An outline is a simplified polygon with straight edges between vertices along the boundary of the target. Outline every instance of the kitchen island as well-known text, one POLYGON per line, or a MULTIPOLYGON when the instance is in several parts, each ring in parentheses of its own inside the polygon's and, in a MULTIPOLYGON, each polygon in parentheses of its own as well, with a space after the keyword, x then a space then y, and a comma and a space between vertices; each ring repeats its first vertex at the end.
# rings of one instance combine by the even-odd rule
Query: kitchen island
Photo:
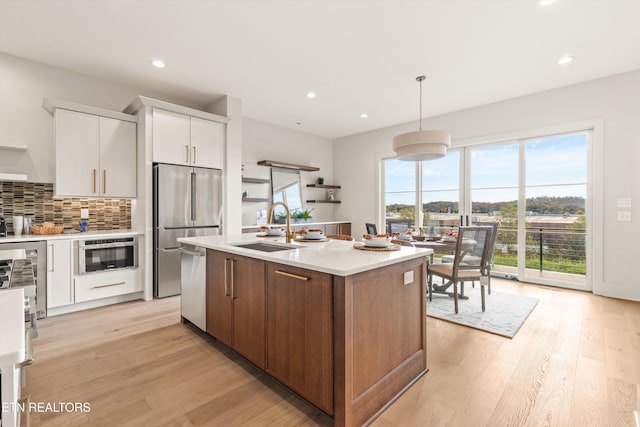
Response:
POLYGON ((284 238, 261 238, 246 234, 231 236, 214 236, 177 239, 182 243, 206 248, 206 331, 334 418, 335 426, 357 426, 369 423, 427 371, 426 348, 425 286, 428 250, 404 247, 396 251, 369 251, 354 249, 354 242, 333 240, 322 242, 284 242, 284 238))

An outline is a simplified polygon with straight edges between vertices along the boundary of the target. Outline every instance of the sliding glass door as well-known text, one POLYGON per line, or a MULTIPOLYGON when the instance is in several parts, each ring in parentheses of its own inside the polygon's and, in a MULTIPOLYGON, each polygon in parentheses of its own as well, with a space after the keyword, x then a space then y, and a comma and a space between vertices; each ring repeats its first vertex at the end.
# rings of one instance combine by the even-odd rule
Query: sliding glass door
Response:
POLYGON ((385 191, 383 196, 387 228, 421 227, 424 233, 439 235, 452 227, 475 224, 499 223, 495 246, 493 272, 526 281, 578 289, 587 289, 587 175, 587 154, 591 132, 586 131, 574 133, 463 147, 450 150, 447 156, 441 159, 416 163, 387 159, 383 163, 385 191))

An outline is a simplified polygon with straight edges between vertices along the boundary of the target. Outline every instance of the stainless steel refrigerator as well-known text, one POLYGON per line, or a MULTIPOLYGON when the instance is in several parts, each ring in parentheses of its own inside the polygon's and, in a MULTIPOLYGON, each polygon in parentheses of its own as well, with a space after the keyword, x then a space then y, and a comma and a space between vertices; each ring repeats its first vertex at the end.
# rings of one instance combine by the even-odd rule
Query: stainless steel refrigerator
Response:
POLYGON ((180 245, 175 239, 182 237, 191 237, 221 234, 222 221, 222 175, 221 170, 163 164, 154 164, 153 171, 154 208, 153 212, 154 232, 154 297, 161 298, 180 294, 181 284, 181 258, 180 245))

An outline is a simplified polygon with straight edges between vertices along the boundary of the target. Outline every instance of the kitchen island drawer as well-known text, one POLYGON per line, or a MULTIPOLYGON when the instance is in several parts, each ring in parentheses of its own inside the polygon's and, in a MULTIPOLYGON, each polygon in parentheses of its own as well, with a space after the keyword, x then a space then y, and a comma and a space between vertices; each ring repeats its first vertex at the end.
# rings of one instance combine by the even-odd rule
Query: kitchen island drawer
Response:
POLYGON ((75 301, 76 303, 104 298, 136 292, 143 291, 143 283, 139 268, 130 270, 108 272, 102 273, 90 274, 74 277, 75 295, 75 301))

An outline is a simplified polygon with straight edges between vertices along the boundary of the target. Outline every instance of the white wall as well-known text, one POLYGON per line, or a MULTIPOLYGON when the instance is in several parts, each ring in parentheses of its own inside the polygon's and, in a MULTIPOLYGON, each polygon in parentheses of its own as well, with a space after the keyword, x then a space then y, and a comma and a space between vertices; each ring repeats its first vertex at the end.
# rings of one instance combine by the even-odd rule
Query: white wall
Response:
POLYGON ((14 173, 27 174, 30 182, 53 182, 54 177, 53 160, 53 121, 51 115, 42 108, 43 97, 55 98, 110 110, 121 111, 139 94, 195 108, 201 106, 190 105, 184 100, 157 93, 149 93, 133 88, 16 57, 0 53, 0 146, 4 144, 26 143, 27 152, 10 151, 0 149, 0 173, 14 173))
MULTIPOLYGON (((428 129, 445 129, 451 132, 454 146, 465 140, 547 127, 572 122, 599 119, 604 121, 604 136, 603 181, 599 187, 603 188, 602 201, 601 224, 594 225, 602 227, 602 247, 594 248, 594 254, 599 256, 593 263, 601 267, 594 272, 593 281, 594 292, 617 297, 640 300, 640 286, 632 268, 638 257, 637 241, 640 236, 640 220, 633 214, 631 222, 617 222, 616 217, 616 199, 622 197, 632 197, 632 206, 640 205, 640 71, 627 73, 444 115, 427 119, 422 125, 428 129)), ((375 219, 377 212, 376 156, 391 152, 392 136, 418 128, 415 122, 334 140, 334 178, 343 184, 341 197, 343 201, 336 215, 353 220, 353 235, 364 232, 364 223, 375 219)))
MULTIPOLYGON (((319 167, 321 171, 315 172, 301 172, 303 209, 315 209, 312 213, 313 219, 319 221, 345 218, 334 216, 336 205, 328 204, 307 204, 306 199, 326 199, 326 190, 306 188, 307 184, 315 183, 317 178, 321 176, 325 179, 325 184, 340 184, 334 182, 333 163, 333 145, 331 140, 272 125, 251 119, 244 118, 242 131, 243 139, 243 148, 242 159, 244 167, 243 176, 257 178, 270 178, 270 168, 256 165, 259 160, 273 160, 310 166, 319 167)), ((268 203, 243 203, 242 214, 242 225, 255 225, 257 210, 270 208, 268 203)), ((270 197, 270 184, 244 184, 243 189, 249 192, 249 197, 270 197)), ((338 190, 337 199, 341 197, 340 190, 338 190)))

